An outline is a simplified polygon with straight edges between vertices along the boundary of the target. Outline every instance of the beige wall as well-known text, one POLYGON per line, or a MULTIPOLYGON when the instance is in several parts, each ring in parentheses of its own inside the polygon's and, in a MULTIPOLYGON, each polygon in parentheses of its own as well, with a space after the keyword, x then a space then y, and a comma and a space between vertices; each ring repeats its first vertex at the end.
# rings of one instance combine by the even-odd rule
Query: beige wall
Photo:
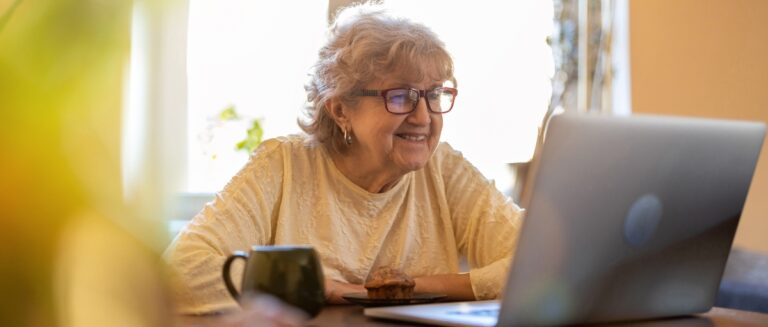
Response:
MULTIPOLYGON (((768 122, 768 0, 635 0, 630 2, 630 47, 632 110, 636 113, 648 113, 755 120, 768 122)), ((740 226, 736 238, 735 245, 768 253, 768 144, 764 144, 740 226)))

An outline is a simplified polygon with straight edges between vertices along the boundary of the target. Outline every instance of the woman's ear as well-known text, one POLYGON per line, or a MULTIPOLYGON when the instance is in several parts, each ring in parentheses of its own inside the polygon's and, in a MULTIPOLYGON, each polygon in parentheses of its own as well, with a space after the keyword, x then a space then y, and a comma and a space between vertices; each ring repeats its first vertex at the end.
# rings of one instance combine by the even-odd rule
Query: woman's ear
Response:
POLYGON ((348 125, 349 119, 347 111, 341 101, 337 98, 326 100, 325 105, 325 109, 327 112, 333 119, 339 127, 343 128, 348 125))

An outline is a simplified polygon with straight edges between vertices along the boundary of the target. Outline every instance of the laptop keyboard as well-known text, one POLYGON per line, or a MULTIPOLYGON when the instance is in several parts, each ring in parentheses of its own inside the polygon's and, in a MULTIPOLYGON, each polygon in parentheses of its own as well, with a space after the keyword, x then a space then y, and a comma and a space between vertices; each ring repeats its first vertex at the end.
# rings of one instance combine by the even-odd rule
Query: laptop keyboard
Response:
POLYGON ((499 313, 499 309, 477 309, 475 310, 463 310, 459 311, 459 310, 450 311, 446 312, 449 314, 462 315, 478 316, 487 317, 497 317, 499 313))

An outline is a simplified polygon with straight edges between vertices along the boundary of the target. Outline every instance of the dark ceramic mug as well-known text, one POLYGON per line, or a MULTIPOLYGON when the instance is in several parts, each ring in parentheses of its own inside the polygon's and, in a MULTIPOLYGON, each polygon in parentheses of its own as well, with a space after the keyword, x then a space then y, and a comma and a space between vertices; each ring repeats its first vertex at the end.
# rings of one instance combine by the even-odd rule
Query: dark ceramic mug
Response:
POLYGON ((235 300, 240 301, 241 295, 268 293, 291 305, 301 308, 311 316, 316 316, 322 308, 325 302, 324 283, 322 269, 315 250, 310 246, 253 246, 249 253, 238 251, 227 258, 223 266, 223 277, 226 287, 235 300), (231 280, 230 266, 236 259, 242 259, 246 262, 242 282, 242 293, 238 292, 231 280))

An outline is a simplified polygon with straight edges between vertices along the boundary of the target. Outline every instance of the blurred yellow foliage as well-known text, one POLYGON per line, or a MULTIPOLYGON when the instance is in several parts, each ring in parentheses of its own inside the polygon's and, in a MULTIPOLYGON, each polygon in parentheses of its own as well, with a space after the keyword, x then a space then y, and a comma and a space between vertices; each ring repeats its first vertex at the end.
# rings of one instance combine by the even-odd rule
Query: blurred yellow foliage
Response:
POLYGON ((125 76, 130 50, 131 13, 133 0, 0 0, 0 155, 0 316, 5 326, 97 325, 99 317, 114 320, 108 325, 162 325, 169 312, 160 305, 151 312, 134 305, 164 304, 159 258, 126 230, 151 232, 156 226, 127 226, 138 223, 123 204, 121 191, 120 156, 121 111, 125 76), (113 305, 111 313, 99 312, 108 304, 113 305), (100 303, 106 296, 113 296, 108 303, 100 303), (136 291, 144 293, 127 300, 136 291), (105 289, 118 292, 111 295, 105 289))

